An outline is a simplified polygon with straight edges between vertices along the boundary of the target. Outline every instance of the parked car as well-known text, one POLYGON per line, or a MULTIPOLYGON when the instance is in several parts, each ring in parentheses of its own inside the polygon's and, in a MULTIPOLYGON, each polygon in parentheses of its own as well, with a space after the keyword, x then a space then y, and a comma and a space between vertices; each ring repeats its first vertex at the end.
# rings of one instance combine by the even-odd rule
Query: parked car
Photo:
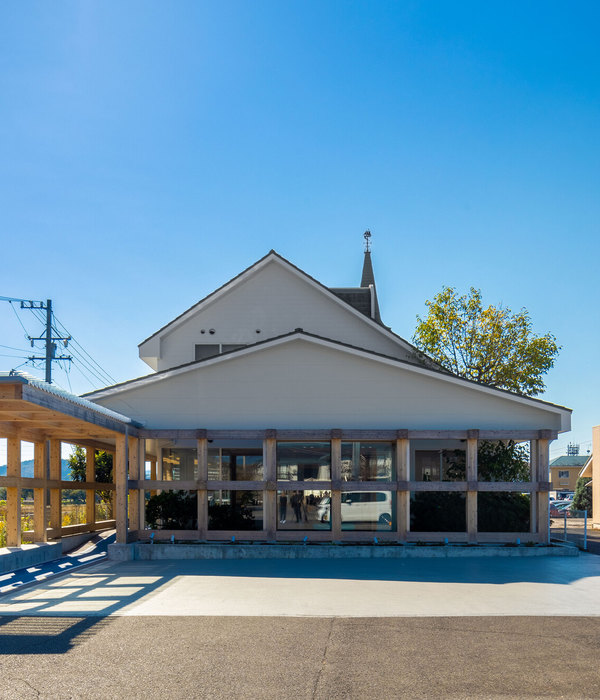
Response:
MULTIPOLYGON (((341 493, 341 522, 376 522, 388 525, 392 524, 392 493, 388 491, 354 491, 341 493)), ((324 497, 317 507, 317 515, 321 522, 328 522, 330 518, 330 497, 324 497)))
POLYGON ((560 501, 554 501, 550 503, 549 513, 550 517, 560 517, 564 516, 563 509, 571 510, 570 509, 572 505, 572 501, 568 500, 562 500, 560 501))

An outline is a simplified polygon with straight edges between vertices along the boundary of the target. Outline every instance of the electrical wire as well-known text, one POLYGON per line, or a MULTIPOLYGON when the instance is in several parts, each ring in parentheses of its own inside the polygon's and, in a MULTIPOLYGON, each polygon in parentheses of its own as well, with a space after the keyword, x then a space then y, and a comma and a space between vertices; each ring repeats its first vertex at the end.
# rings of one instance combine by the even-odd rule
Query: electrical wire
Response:
POLYGON ((24 332, 27 339, 29 339, 29 334, 21 320, 16 309, 13 305, 13 301, 9 302, 9 303, 14 312, 16 317, 24 332))
POLYGON ((13 346, 1 345, 0 343, 0 348, 3 348, 17 351, 18 352, 22 352, 26 353, 30 351, 27 349, 12 347, 13 346))
POLYGON ((116 384, 117 380, 108 373, 85 349, 72 335, 67 329, 61 321, 54 314, 54 319, 56 323, 60 326, 63 332, 72 337, 70 342, 77 346, 84 355, 88 357, 92 364, 108 379, 110 383, 116 384))

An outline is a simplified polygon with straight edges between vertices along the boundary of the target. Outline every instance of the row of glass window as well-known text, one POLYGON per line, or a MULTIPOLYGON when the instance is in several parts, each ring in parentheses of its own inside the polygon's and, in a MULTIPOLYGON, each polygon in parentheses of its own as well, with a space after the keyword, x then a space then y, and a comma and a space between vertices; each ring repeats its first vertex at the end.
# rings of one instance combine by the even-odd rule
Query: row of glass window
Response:
MULTIPOLYGON (((466 532, 466 494, 459 492, 410 492, 410 530, 418 532, 466 532)), ((342 491, 340 510, 342 531, 367 531, 396 532, 396 493, 391 491, 342 491)), ((331 531, 331 492, 327 490, 278 490, 277 495, 277 531, 331 531)), ((248 491, 219 490, 208 492, 208 530, 264 530, 263 491, 248 491)), ((483 532, 525 532, 529 530, 531 500, 528 494, 498 492, 479 492, 478 497, 478 531, 483 532)), ((146 526, 162 529, 197 529, 197 491, 171 492, 175 502, 168 517, 158 509, 150 510, 161 497, 150 497, 146 494, 146 526)))
MULTIPOLYGON (((345 481, 393 481, 396 477, 395 442, 341 441, 341 478, 345 481)), ((331 481, 331 444, 327 442, 277 442, 277 480, 303 481, 331 481)), ((264 479, 262 442, 258 441, 234 441, 226 445, 208 447, 208 480, 236 481, 240 480, 259 481, 264 479)), ((410 479, 417 481, 464 481, 466 477, 466 451, 463 444, 458 440, 441 449, 431 449, 432 441, 414 441, 411 454, 410 479)), ((499 451, 497 455, 488 447, 485 460, 480 459, 479 481, 529 481, 528 454, 521 452, 517 461, 508 462, 499 451)), ((180 447, 163 447, 162 452, 162 478, 168 480, 195 480, 199 474, 196 448, 180 447)))

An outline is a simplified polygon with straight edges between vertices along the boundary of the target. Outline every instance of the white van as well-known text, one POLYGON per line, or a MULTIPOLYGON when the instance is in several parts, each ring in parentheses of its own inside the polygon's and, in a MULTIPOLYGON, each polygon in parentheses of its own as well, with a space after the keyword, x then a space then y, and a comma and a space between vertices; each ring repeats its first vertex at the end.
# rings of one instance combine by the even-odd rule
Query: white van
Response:
MULTIPOLYGON (((341 522, 358 522, 379 523, 391 526, 393 520, 392 515, 392 491, 355 491, 353 492, 341 492, 341 522)), ((324 497, 317 507, 317 515, 321 522, 328 522, 330 518, 330 497, 324 497)))

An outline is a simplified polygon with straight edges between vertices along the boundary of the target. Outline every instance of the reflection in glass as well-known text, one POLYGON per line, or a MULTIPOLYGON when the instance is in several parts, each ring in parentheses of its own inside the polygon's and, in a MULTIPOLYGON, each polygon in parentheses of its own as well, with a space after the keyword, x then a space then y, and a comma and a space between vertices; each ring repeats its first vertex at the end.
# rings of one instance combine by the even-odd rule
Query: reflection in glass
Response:
POLYGON ((394 473, 394 444, 384 442, 341 442, 341 476, 344 481, 369 481, 374 480, 391 481, 394 473))
POLYGON ((277 530, 331 530, 331 525, 331 492, 327 490, 304 491, 284 490, 278 490, 277 495, 278 519, 277 530))
POLYGON ((263 530, 263 491, 248 491, 221 490, 208 492, 208 530, 263 530))
POLYGON ((529 494, 502 492, 479 492, 477 496, 478 504, 478 532, 528 532, 530 527, 530 514, 531 498, 529 494))
POLYGON ((223 481, 258 481, 263 479, 263 454, 262 445, 253 447, 208 447, 208 479, 223 481))
POLYGON ((162 461, 163 479, 176 481, 185 480, 193 480, 197 479, 198 469, 197 450, 193 448, 176 448, 168 447, 162 449, 162 461))
POLYGON ((410 506, 410 530, 417 532, 466 532, 466 498, 464 493, 458 492, 412 492, 410 506))
POLYGON ((163 491, 150 496, 145 503, 145 518, 147 526, 152 529, 173 530, 197 530, 197 491, 175 490, 173 491, 163 491))
POLYGON ((419 481, 464 481, 466 478, 466 453, 464 449, 440 449, 436 450, 419 450, 415 451, 415 459, 414 480, 419 481))
POLYGON ((390 491, 356 491, 352 492, 341 492, 341 512, 342 530, 391 531, 395 529, 395 500, 396 494, 390 491))
POLYGON ((331 448, 329 442, 277 442, 277 480, 308 481, 326 481, 331 479, 331 448))

